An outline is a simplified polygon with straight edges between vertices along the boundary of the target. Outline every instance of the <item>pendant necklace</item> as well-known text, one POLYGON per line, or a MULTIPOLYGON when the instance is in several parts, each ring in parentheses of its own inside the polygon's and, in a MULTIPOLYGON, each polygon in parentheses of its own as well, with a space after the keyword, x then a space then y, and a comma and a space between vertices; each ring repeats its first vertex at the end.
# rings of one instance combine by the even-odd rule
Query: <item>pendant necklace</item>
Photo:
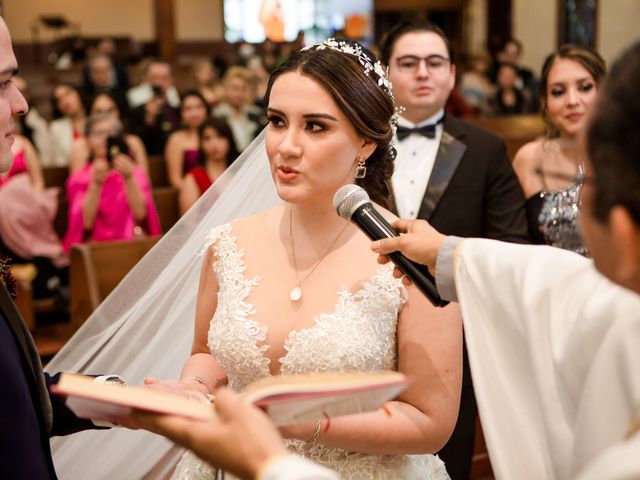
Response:
POLYGON ((290 300, 297 303, 302 297, 302 290, 301 285, 315 270, 331 251, 342 234, 349 225, 348 221, 345 226, 337 235, 328 248, 325 254, 317 261, 309 272, 302 279, 298 279, 298 271, 293 238, 292 233, 292 208, 290 208, 289 221, 290 219, 289 232, 291 247, 293 261, 296 278, 296 285, 290 290, 290 300))

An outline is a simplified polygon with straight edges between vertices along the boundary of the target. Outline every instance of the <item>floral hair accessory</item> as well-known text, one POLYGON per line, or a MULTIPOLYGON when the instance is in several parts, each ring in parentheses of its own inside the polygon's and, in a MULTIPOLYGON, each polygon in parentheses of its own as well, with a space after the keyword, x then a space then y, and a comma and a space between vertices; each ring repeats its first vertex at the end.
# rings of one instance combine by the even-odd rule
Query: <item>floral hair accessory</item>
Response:
POLYGON ((0 283, 2 283, 7 290, 11 298, 15 299, 17 295, 16 290, 16 282, 11 272, 10 267, 10 262, 9 257, 5 257, 0 260, 0 283))
POLYGON ((376 83, 394 100, 391 83, 388 77, 387 71, 383 67, 380 61, 372 63, 372 60, 359 44, 353 42, 343 41, 339 41, 333 38, 329 38, 318 44, 305 46, 302 51, 311 49, 320 50, 328 49, 354 56, 363 67, 365 73, 368 77, 371 71, 378 77, 376 83))
MULTIPOLYGON (((395 106, 395 99, 393 93, 391 81, 389 79, 388 68, 385 70, 379 60, 373 63, 371 58, 363 49, 360 45, 354 42, 343 41, 339 41, 333 38, 329 38, 318 44, 305 46, 302 51, 311 49, 320 50, 328 49, 354 56, 362 66, 366 75, 369 76, 370 72, 377 76, 376 84, 383 89, 391 99, 395 106)), ((398 116, 404 111, 404 107, 394 107, 394 112, 390 120, 390 126, 393 138, 395 138, 397 127, 398 116)), ((392 158, 395 158, 396 152, 393 140, 388 147, 392 158)))

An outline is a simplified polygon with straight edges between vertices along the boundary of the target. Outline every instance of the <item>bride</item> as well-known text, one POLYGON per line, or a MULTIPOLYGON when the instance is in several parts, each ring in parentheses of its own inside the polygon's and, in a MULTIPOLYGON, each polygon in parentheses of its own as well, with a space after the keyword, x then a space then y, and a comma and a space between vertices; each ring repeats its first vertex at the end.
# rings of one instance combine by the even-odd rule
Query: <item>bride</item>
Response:
MULTIPOLYGON (((385 77, 376 70, 364 71, 373 63, 356 44, 329 42, 293 54, 271 77, 265 97, 269 122, 264 143, 277 193, 284 203, 261 213, 225 224, 211 232, 200 275, 192 354, 183 367, 180 382, 164 385, 207 395, 226 382, 236 390, 264 376, 324 371, 397 369, 413 378, 412 387, 380 411, 332 419, 329 425, 312 422, 281 429, 290 449, 336 470, 344 478, 448 478, 440 462, 434 456, 406 456, 439 451, 454 427, 460 382, 460 322, 456 307, 436 309, 411 286, 405 294, 389 268, 380 268, 364 234, 334 213, 333 196, 338 188, 357 179, 373 199, 383 203, 388 196, 393 162, 389 143, 393 135, 390 122, 395 109, 385 77)), ((188 453, 179 465, 174 478, 213 478, 211 470, 188 453)))
MULTIPOLYGON (((237 389, 264 376, 327 371, 368 371, 393 368, 410 376, 412 384, 402 395, 378 411, 286 427, 281 430, 291 450, 336 470, 344 478, 447 479, 443 463, 434 455, 447 441, 455 425, 461 385, 461 321, 456 304, 437 309, 412 285, 405 287, 393 276, 391 266, 380 267, 367 237, 335 213, 333 195, 341 186, 356 181, 378 204, 386 204, 393 167, 393 96, 384 71, 358 44, 329 40, 291 55, 271 76, 265 98, 269 117, 263 144, 251 150, 263 159, 265 149, 271 176, 281 203, 260 213, 217 225, 208 233, 195 304, 195 325, 190 355, 177 381, 146 380, 154 388, 173 390, 188 396, 206 396, 223 383, 237 389)), ((112 343, 146 342, 149 352, 156 351, 165 365, 177 355, 169 342, 159 344, 155 337, 175 336, 176 345, 189 329, 175 320, 172 327, 132 326, 133 318, 156 317, 159 311, 172 318, 186 315, 190 309, 175 306, 190 301, 172 293, 166 294, 122 307, 124 319, 114 328, 107 324, 105 306, 95 314, 105 331, 103 345, 93 346, 98 327, 80 334, 50 367, 114 371, 114 364, 101 363, 94 358, 117 358, 112 343), (81 356, 71 350, 92 349, 81 356)), ((173 478, 187 479, 214 478, 215 472, 189 452, 178 465, 173 478)), ((59 471, 75 472, 73 462, 83 445, 53 447, 59 471)), ((259 181, 242 183, 247 165, 231 172, 240 200, 265 186, 259 181)), ((124 363, 117 357, 128 379, 141 373, 129 366, 147 352, 132 354, 126 347, 124 363)), ((148 462, 153 456, 143 442, 130 461, 148 462)), ((111 451, 112 457, 132 451, 120 439, 111 451)), ((147 373, 164 379, 173 376, 171 368, 158 368, 147 373)), ((185 285, 191 277, 183 273, 171 283, 185 285)), ((143 262, 128 282, 130 286, 141 269, 152 264, 143 262)), ((194 224, 193 214, 178 225, 194 224)), ((206 197, 195 206, 202 212, 206 197)), ((144 364, 157 366, 150 357, 144 364)))

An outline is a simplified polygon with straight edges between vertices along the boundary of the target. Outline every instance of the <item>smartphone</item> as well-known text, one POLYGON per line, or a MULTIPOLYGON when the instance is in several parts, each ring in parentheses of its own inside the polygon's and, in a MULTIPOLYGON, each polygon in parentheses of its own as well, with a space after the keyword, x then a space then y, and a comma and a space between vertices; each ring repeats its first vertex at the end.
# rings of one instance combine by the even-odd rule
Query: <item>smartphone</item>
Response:
POLYGON ((107 139, 107 161, 111 164, 113 160, 116 156, 120 154, 124 154, 129 155, 129 148, 127 144, 122 136, 109 136, 107 139))
POLYGON ((164 93, 162 87, 156 85, 152 85, 153 95, 155 97, 164 97, 164 93))

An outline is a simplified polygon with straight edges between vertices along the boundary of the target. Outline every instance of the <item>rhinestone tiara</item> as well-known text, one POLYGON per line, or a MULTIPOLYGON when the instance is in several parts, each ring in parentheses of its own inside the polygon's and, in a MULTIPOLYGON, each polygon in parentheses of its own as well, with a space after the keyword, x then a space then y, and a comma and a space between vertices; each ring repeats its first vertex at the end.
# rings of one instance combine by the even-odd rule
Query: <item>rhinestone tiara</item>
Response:
POLYGON ((339 41, 333 38, 329 38, 318 44, 305 46, 302 50, 311 50, 309 49, 319 50, 328 49, 351 55, 357 58, 364 70, 364 72, 368 77, 371 71, 377 76, 377 84, 394 100, 391 83, 385 70, 379 60, 373 63, 368 55, 359 44, 345 41, 339 41))

